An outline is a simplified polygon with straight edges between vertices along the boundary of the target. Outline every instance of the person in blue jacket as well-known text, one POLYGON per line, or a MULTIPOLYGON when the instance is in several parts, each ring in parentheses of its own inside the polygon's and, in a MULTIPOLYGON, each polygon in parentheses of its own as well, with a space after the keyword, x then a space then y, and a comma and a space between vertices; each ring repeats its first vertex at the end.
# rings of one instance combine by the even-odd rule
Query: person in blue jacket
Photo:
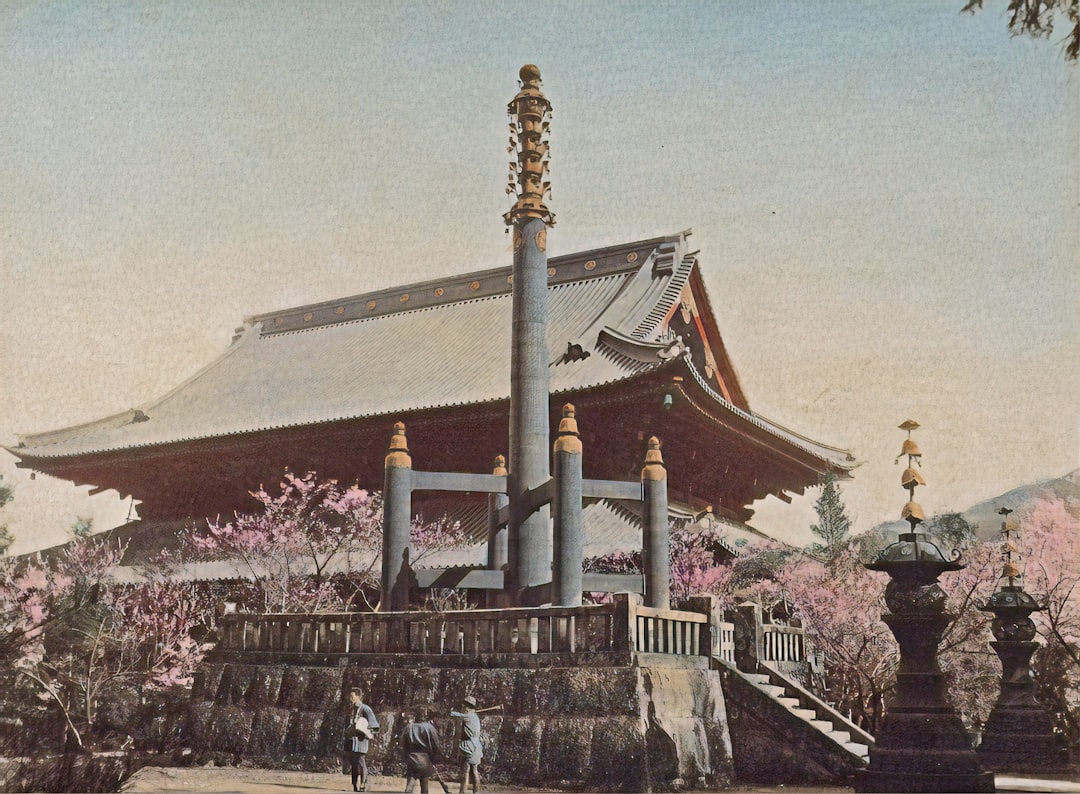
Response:
POLYGON ((379 723, 373 711, 363 700, 363 692, 361 688, 353 688, 348 691, 352 708, 350 721, 346 729, 345 757, 352 782, 353 792, 365 792, 368 774, 366 758, 370 745, 370 741, 379 730, 379 723))

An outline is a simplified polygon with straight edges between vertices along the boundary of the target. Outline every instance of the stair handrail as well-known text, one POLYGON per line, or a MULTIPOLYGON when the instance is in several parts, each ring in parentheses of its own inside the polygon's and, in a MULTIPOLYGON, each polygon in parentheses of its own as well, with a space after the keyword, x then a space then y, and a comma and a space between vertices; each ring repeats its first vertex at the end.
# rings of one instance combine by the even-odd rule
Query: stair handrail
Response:
POLYGON ((767 663, 759 661, 757 666, 770 677, 770 683, 778 679, 777 685, 782 686, 796 695, 800 701, 800 706, 812 708, 819 713, 823 712, 835 725, 839 729, 848 731, 853 739, 869 747, 875 745, 875 740, 873 736, 858 726, 840 712, 797 682, 789 678, 767 663))

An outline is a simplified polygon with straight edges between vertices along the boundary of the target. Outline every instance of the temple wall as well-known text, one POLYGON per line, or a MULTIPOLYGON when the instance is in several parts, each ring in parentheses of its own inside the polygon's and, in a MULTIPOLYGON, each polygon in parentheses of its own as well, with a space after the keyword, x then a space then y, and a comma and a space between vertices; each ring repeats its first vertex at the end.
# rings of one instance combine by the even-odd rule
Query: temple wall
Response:
MULTIPOLYGON (((733 774, 731 742, 719 676, 702 657, 683 657, 661 654, 623 654, 615 660, 554 654, 552 659, 498 654, 456 663, 451 658, 410 662, 408 656, 375 656, 345 664, 331 658, 286 661, 271 654, 211 654, 196 678, 187 723, 188 741, 201 757, 227 763, 246 762, 268 767, 325 770, 338 768, 349 711, 345 694, 351 686, 362 686, 382 726, 368 757, 373 772, 403 774, 395 739, 400 729, 400 712, 412 706, 429 705, 435 715, 447 715, 466 693, 475 695, 481 707, 502 704, 504 711, 481 714, 485 748, 481 774, 492 783, 601 790, 643 791, 727 783, 733 774)), ((448 750, 456 747, 453 721, 446 716, 434 717, 448 750)), ((456 753, 439 768, 456 773, 456 753)))

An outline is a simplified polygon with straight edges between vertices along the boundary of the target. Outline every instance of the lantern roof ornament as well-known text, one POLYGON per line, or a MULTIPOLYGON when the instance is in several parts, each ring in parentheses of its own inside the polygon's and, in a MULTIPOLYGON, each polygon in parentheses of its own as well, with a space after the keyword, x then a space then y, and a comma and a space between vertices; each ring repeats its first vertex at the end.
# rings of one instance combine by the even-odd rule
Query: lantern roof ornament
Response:
POLYGON ((1014 511, 1006 507, 998 509, 998 514, 1002 516, 1000 556, 1002 564, 1002 572, 996 589, 981 610, 995 612, 1014 612, 1026 614, 1042 609, 1031 595, 1023 590, 1023 553, 1019 526, 1008 521, 1008 515, 1014 511))
POLYGON ((514 205, 503 217, 508 227, 523 219, 537 218, 543 220, 547 226, 555 225, 555 217, 544 202, 545 195, 550 196, 551 183, 545 180, 550 165, 548 131, 550 123, 551 105, 540 88, 541 76, 538 67, 527 63, 518 71, 522 87, 507 107, 510 136, 507 151, 511 156, 506 194, 516 197, 514 205))
POLYGON ((907 465, 901 476, 901 487, 908 491, 908 499, 901 511, 901 517, 909 523, 910 531, 899 535, 899 539, 881 551, 873 562, 866 566, 873 570, 890 570, 897 562, 921 563, 939 571, 956 570, 966 567, 958 562, 960 555, 959 551, 954 551, 948 559, 930 536, 918 528, 926 519, 922 506, 915 501, 915 488, 926 485, 925 479, 915 467, 921 467, 922 452, 910 434, 920 427, 919 423, 910 419, 897 426, 907 433, 901 452, 894 462, 899 463, 902 458, 907 457, 907 465))

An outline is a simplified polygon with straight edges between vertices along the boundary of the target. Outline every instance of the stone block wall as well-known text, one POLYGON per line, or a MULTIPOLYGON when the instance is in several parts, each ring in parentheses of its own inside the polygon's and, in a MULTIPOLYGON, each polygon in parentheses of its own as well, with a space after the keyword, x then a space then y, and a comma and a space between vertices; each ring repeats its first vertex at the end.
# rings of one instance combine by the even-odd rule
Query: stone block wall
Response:
POLYGON ((372 771, 403 774, 396 738, 401 729, 400 712, 421 705, 430 707, 451 758, 440 765, 444 773, 457 774, 456 723, 447 716, 465 694, 474 694, 482 707, 502 704, 504 711, 481 714, 485 750, 481 773, 492 783, 598 790, 649 791, 685 786, 725 784, 732 776, 731 744, 719 676, 702 658, 641 654, 620 664, 543 666, 539 658, 533 666, 498 666, 497 659, 487 659, 484 666, 411 666, 408 657, 370 659, 340 667, 327 661, 296 664, 235 654, 210 657, 195 681, 187 724, 188 739, 199 755, 225 762, 320 770, 338 768, 350 711, 345 694, 351 686, 362 686, 382 726, 368 757, 372 771))

